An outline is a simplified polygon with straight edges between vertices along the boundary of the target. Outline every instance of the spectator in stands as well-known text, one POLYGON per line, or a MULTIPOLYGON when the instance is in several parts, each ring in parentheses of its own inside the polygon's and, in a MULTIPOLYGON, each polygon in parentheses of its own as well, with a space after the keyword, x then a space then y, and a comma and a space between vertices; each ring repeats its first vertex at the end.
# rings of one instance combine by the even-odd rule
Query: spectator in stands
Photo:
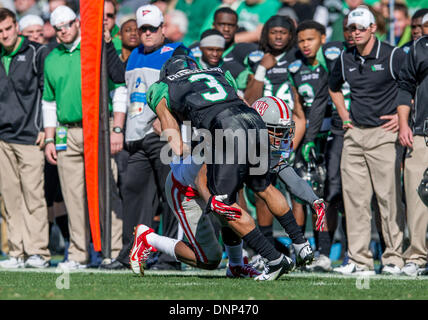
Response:
POLYGON ((31 41, 36 42, 41 44, 45 44, 46 42, 43 36, 43 27, 44 23, 42 19, 38 16, 34 15, 27 15, 25 16, 19 20, 19 25, 20 33, 31 41))
POLYGON ((409 16, 408 9, 406 5, 401 3, 394 3, 394 26, 395 46, 401 47, 405 44, 411 40, 412 36, 411 27, 410 28, 411 21, 409 16))
POLYGON ((188 31, 183 40, 184 45, 188 46, 190 45, 199 39, 200 31, 207 13, 211 12, 217 5, 217 0, 177 0, 177 5, 176 3, 175 9, 179 10, 185 13, 187 17, 190 27, 188 31))
POLYGON ((9 245, 9 259, 1 262, 0 266, 4 268, 13 268, 32 267, 43 268, 49 266, 50 254, 48 247, 48 215, 44 192, 44 159, 42 150, 44 137, 41 126, 40 109, 40 99, 43 86, 43 65, 47 52, 47 48, 18 35, 19 29, 15 14, 8 9, 2 8, 0 12, 0 44, 1 48, 0 89, 0 147, 0 191, 5 203, 9 245))
POLYGON ((280 4, 279 0, 244 0, 239 6, 236 10, 239 18, 238 22, 238 26, 246 31, 238 33, 235 38, 235 42, 258 42, 260 38, 263 26, 269 18, 275 15, 279 9, 281 4, 280 4))
POLYGON ((19 19, 26 15, 31 14, 39 16, 42 16, 42 12, 38 5, 37 1, 35 0, 14 0, 17 16, 19 19))
POLYGON ((117 1, 115 0, 105 0, 104 5, 104 22, 105 30, 109 32, 112 38, 112 40, 113 44, 116 49, 118 55, 120 55, 121 54, 122 44, 119 34, 119 28, 115 23, 117 11, 117 1))
POLYGON ((182 41, 187 33, 188 29, 188 20, 186 15, 182 11, 178 10, 172 10, 165 15, 165 37, 174 42, 182 41))

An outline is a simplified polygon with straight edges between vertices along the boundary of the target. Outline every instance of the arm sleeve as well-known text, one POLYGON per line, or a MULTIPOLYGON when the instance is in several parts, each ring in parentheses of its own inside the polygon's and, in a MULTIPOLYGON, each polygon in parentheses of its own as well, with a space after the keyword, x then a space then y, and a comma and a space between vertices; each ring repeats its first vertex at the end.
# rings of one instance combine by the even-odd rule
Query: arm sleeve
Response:
POLYGON ((297 174, 291 166, 287 166, 280 170, 278 174, 280 179, 286 184, 287 188, 292 194, 305 201, 312 206, 315 200, 319 199, 315 194, 309 184, 299 176, 297 174))
POLYGON ((344 81, 342 73, 342 59, 343 51, 340 57, 339 57, 334 65, 333 69, 330 75, 329 76, 328 83, 329 87, 333 92, 337 92, 341 90, 342 85, 344 81))
POLYGON ((165 98, 167 103, 168 109, 170 109, 170 104, 169 97, 168 86, 166 83, 162 82, 156 82, 150 86, 148 91, 147 94, 147 102, 149 106, 156 115, 156 108, 160 101, 164 98, 165 98))
POLYGON ((57 106, 55 101, 48 101, 42 100, 42 108, 43 120, 44 128, 51 127, 56 127, 57 121, 57 116, 56 112, 57 106))
POLYGON ((302 143, 304 144, 311 141, 314 141, 322 125, 324 118, 328 101, 328 93, 327 84, 323 82, 322 88, 320 88, 320 92, 315 97, 309 112, 308 119, 308 126, 302 143))
POLYGON ((405 59, 404 64, 399 73, 398 82, 399 90, 395 102, 395 106, 404 105, 410 106, 412 105, 411 101, 415 95, 417 86, 417 72, 415 64, 414 46, 412 46, 410 50, 405 59))
POLYGON ((401 48, 397 48, 394 53, 393 57, 392 58, 392 72, 393 72, 396 79, 398 80, 399 74, 404 62, 406 59, 407 55, 401 48))
POLYGON ((109 78, 115 83, 125 83, 125 79, 126 63, 122 62, 119 57, 114 46, 113 42, 112 41, 108 43, 106 43, 107 63, 107 70, 109 78))
POLYGON ((128 94, 126 86, 120 86, 113 90, 113 95, 112 100, 113 112, 119 112, 126 113, 127 109, 127 94, 128 94))

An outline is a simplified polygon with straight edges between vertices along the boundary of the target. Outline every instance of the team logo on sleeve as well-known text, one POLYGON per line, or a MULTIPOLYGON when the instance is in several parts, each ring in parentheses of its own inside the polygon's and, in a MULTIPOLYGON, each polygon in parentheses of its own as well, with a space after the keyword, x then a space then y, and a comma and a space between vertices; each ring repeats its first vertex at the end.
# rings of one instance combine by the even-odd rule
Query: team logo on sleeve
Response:
POLYGON ((299 70, 302 65, 302 61, 300 59, 298 60, 297 60, 291 63, 288 68, 291 73, 295 73, 299 70))
POLYGON ((263 58, 264 54, 262 51, 258 50, 251 52, 248 57, 250 61, 252 61, 254 63, 258 62, 263 58))
POLYGON ((330 60, 334 60, 338 58, 341 52, 341 50, 337 47, 331 47, 326 49, 325 54, 326 58, 330 60))

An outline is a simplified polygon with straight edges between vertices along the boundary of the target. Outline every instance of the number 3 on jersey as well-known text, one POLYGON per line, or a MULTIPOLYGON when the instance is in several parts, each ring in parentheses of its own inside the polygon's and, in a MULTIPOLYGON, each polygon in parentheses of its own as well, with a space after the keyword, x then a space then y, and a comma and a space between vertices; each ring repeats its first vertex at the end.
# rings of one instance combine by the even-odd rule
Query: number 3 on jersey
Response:
POLYGON ((207 100, 214 102, 222 101, 226 99, 228 95, 224 88, 213 76, 208 74, 203 73, 201 74, 196 74, 189 77, 188 80, 193 83, 194 82, 198 81, 205 80, 205 82, 208 87, 216 90, 216 92, 208 92, 201 94, 204 99, 207 100))

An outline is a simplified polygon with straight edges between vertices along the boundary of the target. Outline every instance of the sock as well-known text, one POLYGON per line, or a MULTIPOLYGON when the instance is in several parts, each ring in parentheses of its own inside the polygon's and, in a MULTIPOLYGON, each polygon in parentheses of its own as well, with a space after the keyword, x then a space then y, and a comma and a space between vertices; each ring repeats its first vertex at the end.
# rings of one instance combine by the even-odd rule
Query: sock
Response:
POLYGON ((331 243, 330 236, 328 231, 323 231, 325 232, 318 232, 318 239, 319 249, 320 254, 322 254, 328 257, 329 257, 331 247, 331 243))
POLYGON ((289 210, 286 214, 280 217, 276 217, 280 224, 284 229, 290 237, 294 244, 301 244, 305 242, 304 233, 302 233, 301 229, 297 224, 293 214, 291 210, 289 210))
POLYGON ((268 225, 270 226, 259 226, 259 228, 264 237, 273 245, 275 244, 274 238, 273 235, 273 225, 268 225))
POLYGON ((161 236, 153 232, 149 234, 146 237, 148 243, 159 251, 173 257, 176 261, 180 261, 176 258, 175 251, 175 247, 178 242, 180 242, 180 240, 175 239, 163 236, 161 236))
POLYGON ((65 240, 69 240, 70 236, 69 234, 68 221, 68 217, 67 215, 63 215, 55 218, 57 224, 61 231, 62 235, 65 240))
POLYGON ((267 239, 263 237, 263 236, 258 228, 254 228, 252 231, 245 235, 242 239, 247 242, 248 246, 258 253, 264 258, 270 261, 276 260, 282 256, 267 239))
POLYGON ((315 247, 319 252, 319 231, 316 231, 314 228, 313 232, 315 245, 315 247))
POLYGON ((239 245, 231 246, 225 244, 225 248, 229 259, 229 265, 231 266, 235 266, 239 265, 243 266, 243 256, 242 252, 243 246, 243 241, 241 241, 241 243, 239 245))

